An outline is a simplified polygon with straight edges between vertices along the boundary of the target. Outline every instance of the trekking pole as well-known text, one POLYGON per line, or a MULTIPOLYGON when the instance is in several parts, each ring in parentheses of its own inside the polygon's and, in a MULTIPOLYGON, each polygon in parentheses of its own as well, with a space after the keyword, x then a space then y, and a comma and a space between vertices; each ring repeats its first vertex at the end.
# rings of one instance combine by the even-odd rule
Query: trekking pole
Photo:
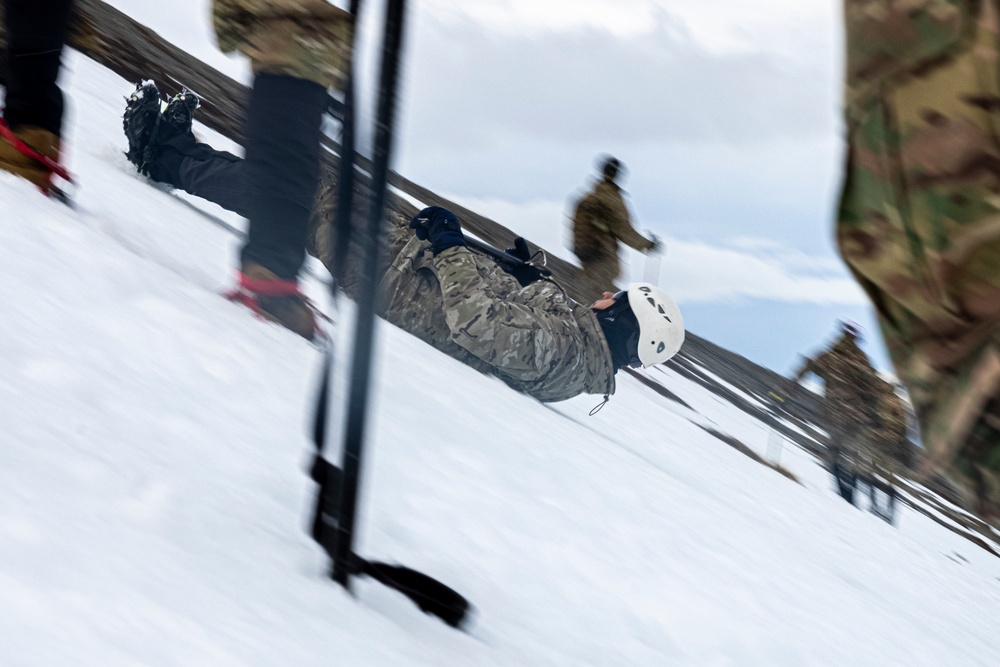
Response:
MULTIPOLYGON (((378 279, 378 265, 386 200, 405 5, 405 0, 387 0, 377 109, 371 184, 372 194, 365 233, 361 234, 363 269, 357 308, 348 400, 344 431, 341 471, 326 463, 327 495, 317 503, 325 503, 326 514, 336 513, 335 527, 314 520, 314 528, 321 537, 317 539, 333 557, 331 577, 349 592, 351 575, 367 575, 407 596, 423 611, 436 615, 450 625, 458 627, 467 616, 470 606, 465 598, 437 580, 409 568, 366 560, 354 552, 353 545, 358 485, 362 461, 372 362, 378 279), (327 536, 330 528, 334 528, 332 541, 327 536), (336 503, 331 496, 338 491, 336 503)), ((353 189, 353 164, 346 166, 343 158, 339 187, 338 226, 337 252, 346 257, 347 233, 351 216, 349 189, 353 189)), ((319 453, 326 436, 328 418, 317 415, 314 435, 319 453)), ((329 394, 329 373, 333 365, 331 360, 324 364, 324 383, 320 392, 320 407, 324 406, 329 394)), ((349 90, 345 110, 345 136, 353 120, 353 92, 349 90)), ((334 270, 342 277, 343 269, 339 264, 334 270)))
POLYGON ((377 292, 377 265, 381 239, 382 216, 386 199, 389 161, 392 145, 396 87, 403 23, 404 0, 388 0, 386 12, 373 157, 372 184, 372 200, 368 215, 366 234, 361 235, 363 268, 361 286, 358 301, 343 449, 340 518, 337 528, 332 576, 335 581, 350 591, 350 575, 357 572, 352 559, 357 490, 363 451, 372 360, 377 292))
MULTIPOLYGON (((354 164, 355 160, 355 89, 352 65, 348 72, 345 90, 345 97, 342 113, 341 151, 337 187, 337 203, 335 233, 336 234, 332 257, 334 286, 332 292, 335 299, 339 293, 339 288, 343 282, 347 255, 350 243, 353 217, 353 199, 355 180, 354 164)), ((356 16, 360 8, 360 0, 351 0, 351 13, 356 16)))
MULTIPOLYGON (((321 372, 321 385, 318 393, 313 428, 315 451, 310 477, 319 485, 310 531, 313 538, 333 557, 335 549, 336 527, 339 521, 340 493, 340 471, 325 458, 324 452, 329 430, 330 392, 334 369, 334 351, 331 337, 327 337, 321 372)), ((345 85, 344 103, 341 108, 341 148, 337 178, 337 204, 331 224, 334 229, 334 246, 330 263, 332 267, 330 288, 334 312, 339 312, 340 289, 345 271, 343 267, 351 238, 354 178, 355 144, 353 57, 349 62, 345 85)), ((360 0, 352 0, 349 11, 356 20, 360 9, 360 0)), ((352 42, 351 53, 355 49, 352 42)))

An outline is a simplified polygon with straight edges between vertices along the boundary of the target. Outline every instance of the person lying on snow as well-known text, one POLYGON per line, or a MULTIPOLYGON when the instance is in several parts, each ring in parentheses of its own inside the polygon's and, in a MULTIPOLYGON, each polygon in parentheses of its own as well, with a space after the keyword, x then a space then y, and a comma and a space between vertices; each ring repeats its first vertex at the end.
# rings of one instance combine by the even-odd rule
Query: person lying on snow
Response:
MULTIPOLYGON (((469 250, 457 217, 444 208, 430 206, 408 221, 400 214, 390 214, 381 290, 384 319, 479 371, 497 377, 516 390, 546 402, 565 400, 584 393, 606 396, 615 392, 615 372, 624 366, 649 366, 667 361, 680 349, 684 338, 683 320, 675 303, 661 288, 640 282, 617 294, 606 292, 590 306, 577 303, 556 283, 548 278, 522 284, 492 258, 469 250)), ((149 105, 147 100, 160 97, 147 90, 129 101, 124 118, 130 161, 149 178, 206 199, 235 212, 242 213, 244 185, 241 158, 197 142, 191 130, 191 115, 198 102, 189 91, 174 97, 160 116, 159 105, 149 105)), ((316 227, 320 246, 330 247, 329 216, 323 215, 316 227)), ((358 253, 350 253, 344 286, 349 295, 357 267, 350 266, 358 253)), ((332 196, 333 188, 324 187, 320 198, 332 196)), ((319 201, 318 210, 329 210, 330 202, 319 201)), ((154 84, 147 82, 137 86, 137 92, 154 84)), ((321 259, 330 253, 319 251, 321 259)))

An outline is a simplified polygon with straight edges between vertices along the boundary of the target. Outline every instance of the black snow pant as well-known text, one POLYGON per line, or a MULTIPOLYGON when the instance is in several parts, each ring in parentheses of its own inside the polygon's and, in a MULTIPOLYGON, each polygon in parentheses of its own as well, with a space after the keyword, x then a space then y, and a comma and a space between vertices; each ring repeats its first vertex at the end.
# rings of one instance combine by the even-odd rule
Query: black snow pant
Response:
POLYGON ((894 524, 895 511, 897 498, 898 494, 894 486, 890 482, 882 483, 874 478, 869 481, 869 491, 870 511, 877 516, 881 518, 891 525, 894 524), (879 499, 880 495, 884 495, 885 499, 885 503, 880 503, 879 499))
POLYGON ((273 74, 258 74, 254 82, 247 116, 244 171, 248 197, 247 201, 249 225, 248 239, 241 252, 242 264, 257 263, 274 272, 279 278, 294 280, 305 260, 309 224, 320 176, 321 126, 328 95, 325 87, 309 80, 273 74))
POLYGON ((234 211, 250 220, 247 240, 240 254, 241 264, 255 263, 263 266, 283 279, 294 280, 304 262, 309 225, 320 175, 320 144, 322 116, 328 104, 327 90, 319 84, 304 79, 262 73, 255 78, 247 116, 244 159, 196 142, 188 135, 173 138, 158 146, 154 162, 148 169, 150 177, 234 211))
POLYGON ((3 0, 4 18, 7 35, 6 63, 7 67, 5 82, 6 88, 4 118, 13 129, 22 126, 38 126, 61 137, 64 102, 62 93, 57 83, 63 46, 67 37, 73 0, 3 0))
POLYGON ((148 175, 154 180, 165 183, 191 194, 207 200, 244 217, 250 218, 248 187, 245 172, 245 159, 227 152, 215 150, 205 144, 197 143, 187 135, 173 138, 159 146, 147 168, 148 175))
POLYGON ((838 492, 842 498, 853 505, 854 504, 854 495, 857 483, 857 475, 838 462, 833 467, 832 473, 836 482, 838 492))

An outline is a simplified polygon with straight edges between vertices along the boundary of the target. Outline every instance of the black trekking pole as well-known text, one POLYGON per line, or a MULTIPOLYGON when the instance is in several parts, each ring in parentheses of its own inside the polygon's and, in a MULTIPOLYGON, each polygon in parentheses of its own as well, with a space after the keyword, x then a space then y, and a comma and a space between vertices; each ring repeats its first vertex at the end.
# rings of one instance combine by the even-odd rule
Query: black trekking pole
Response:
MULTIPOLYGON (((329 399, 333 370, 333 349, 332 338, 327 338, 321 373, 321 385, 318 394, 313 433, 316 450, 311 472, 312 479, 319 485, 311 527, 311 536, 333 557, 337 523, 339 516, 341 471, 325 458, 324 453, 328 430, 329 399)), ((341 148, 337 178, 337 203, 331 223, 334 229, 334 246, 330 263, 332 267, 331 295, 335 310, 339 310, 340 288, 344 278, 344 268, 352 233, 355 148, 354 79, 352 58, 349 62, 345 85, 344 104, 339 108, 341 127, 341 148)), ((352 0, 349 11, 356 19, 360 10, 361 0, 352 0)), ((352 42, 351 53, 355 49, 352 42)))
MULTIPOLYGON (((353 542, 359 476, 361 468, 373 348, 378 276, 378 263, 386 198, 405 0, 388 0, 380 77, 372 176, 372 201, 368 212, 366 233, 359 235, 363 248, 363 272, 358 303, 341 469, 331 465, 322 456, 328 428, 327 409, 332 361, 329 348, 325 359, 314 433, 317 451, 312 475, 321 484, 313 524, 313 536, 333 558, 331 577, 350 592, 350 576, 366 575, 406 595, 422 610, 435 615, 454 627, 460 626, 467 616, 470 605, 464 597, 435 579, 406 567, 367 560, 354 553, 353 542)), ((334 256, 345 257, 349 235, 353 181, 353 85, 348 85, 344 114, 344 148, 341 156, 336 248, 334 256)), ((335 269, 334 283, 337 287, 343 274, 342 261, 335 269)))
POLYGON ((404 0, 389 0, 387 4, 373 154, 372 199, 368 213, 367 228, 361 238, 363 250, 363 272, 357 308, 349 392, 343 446, 341 500, 332 574, 333 579, 349 590, 349 577, 357 571, 352 556, 357 489, 363 450, 372 361, 377 292, 377 265, 381 236, 382 218, 386 197, 388 170, 394 118, 396 85, 402 36, 404 0))

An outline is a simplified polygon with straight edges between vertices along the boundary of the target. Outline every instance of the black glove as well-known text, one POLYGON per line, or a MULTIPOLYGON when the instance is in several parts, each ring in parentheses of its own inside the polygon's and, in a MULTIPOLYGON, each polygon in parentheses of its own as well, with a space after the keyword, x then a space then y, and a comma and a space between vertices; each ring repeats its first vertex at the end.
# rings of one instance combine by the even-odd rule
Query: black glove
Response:
POLYGON ((514 242, 514 247, 505 249, 504 253, 518 260, 517 262, 501 262, 502 268, 518 280, 522 287, 552 275, 550 270, 538 267, 531 263, 531 254, 526 241, 523 237, 517 237, 514 242))
POLYGON ((432 252, 436 255, 448 248, 467 245, 463 235, 461 226, 456 216, 451 212, 441 207, 433 206, 422 210, 411 220, 409 227, 414 230, 418 239, 430 241, 432 252))
POLYGON ((523 286, 542 280, 551 275, 550 271, 546 269, 537 267, 530 263, 526 263, 512 269, 508 272, 523 286))
POLYGON ((530 261, 531 255, 527 243, 523 237, 517 237, 514 241, 514 247, 506 248, 504 252, 524 262, 530 261))

